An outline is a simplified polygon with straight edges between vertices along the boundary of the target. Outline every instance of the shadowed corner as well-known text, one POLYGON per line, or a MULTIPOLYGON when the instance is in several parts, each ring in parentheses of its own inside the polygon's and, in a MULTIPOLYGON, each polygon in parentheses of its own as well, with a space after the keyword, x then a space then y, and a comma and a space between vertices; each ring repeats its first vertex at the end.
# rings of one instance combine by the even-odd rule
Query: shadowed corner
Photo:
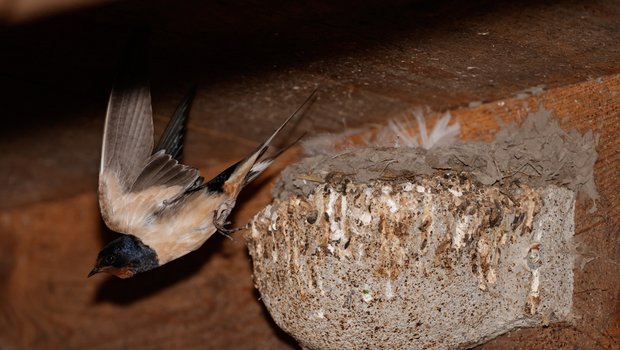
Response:
MULTIPOLYGON (((201 248, 185 256, 154 269, 125 280, 116 277, 107 275, 99 285, 93 299, 93 303, 110 302, 121 305, 128 305, 155 294, 165 289, 182 282, 197 273, 204 264, 208 263, 212 256, 221 250, 224 235, 214 234, 201 248)), ((102 247, 109 242, 118 237, 118 233, 110 231, 101 220, 102 247)), ((85 278, 88 271, 84 271, 85 278)), ((99 278, 93 275, 92 279, 99 278)))

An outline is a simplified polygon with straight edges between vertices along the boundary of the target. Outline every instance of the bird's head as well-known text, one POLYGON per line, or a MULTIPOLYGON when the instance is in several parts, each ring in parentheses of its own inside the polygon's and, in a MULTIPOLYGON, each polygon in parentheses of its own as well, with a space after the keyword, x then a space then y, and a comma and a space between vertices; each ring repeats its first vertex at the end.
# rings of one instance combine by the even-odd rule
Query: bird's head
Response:
POLYGON ((140 273, 154 268, 159 266, 157 256, 154 250, 146 245, 136 237, 131 235, 124 235, 108 244, 99 252, 95 266, 88 275, 88 277, 100 272, 106 272, 121 278, 128 278, 140 273))

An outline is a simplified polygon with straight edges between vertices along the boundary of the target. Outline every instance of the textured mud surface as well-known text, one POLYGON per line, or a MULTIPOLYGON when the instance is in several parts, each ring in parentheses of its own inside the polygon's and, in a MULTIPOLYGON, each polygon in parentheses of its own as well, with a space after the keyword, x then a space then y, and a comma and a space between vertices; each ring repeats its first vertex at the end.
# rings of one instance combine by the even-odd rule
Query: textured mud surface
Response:
POLYGON ((382 147, 353 148, 330 155, 329 147, 285 170, 273 190, 275 201, 254 218, 247 241, 253 259, 255 282, 264 302, 277 324, 299 341, 302 346, 315 349, 358 348, 361 343, 370 348, 462 348, 479 344, 515 328, 573 321, 574 214, 576 193, 581 192, 594 201, 599 198, 592 178, 598 138, 590 132, 582 135, 573 130, 566 132, 551 117, 551 112, 541 107, 519 126, 505 124, 492 143, 475 142, 431 149, 382 147))
POLYGON ((574 195, 572 191, 552 186, 537 191, 525 185, 504 188, 484 186, 463 174, 444 173, 444 175, 407 180, 374 181, 370 184, 357 184, 342 178, 317 186, 309 196, 290 196, 286 199, 278 199, 255 218, 247 240, 254 264, 255 281, 264 302, 277 324, 299 341, 302 346, 313 349, 354 349, 363 344, 369 348, 407 348, 420 349, 466 347, 482 342, 516 327, 540 325, 559 320, 570 321, 573 289, 572 259, 569 242, 573 232, 574 195))
MULTIPOLYGON (((565 132, 552 117, 552 112, 541 106, 538 111, 530 114, 522 125, 506 125, 497 133, 495 141, 490 143, 470 142, 449 147, 435 148, 428 151, 417 148, 378 148, 373 147, 351 150, 331 155, 323 154, 310 157, 284 171, 278 184, 273 191, 274 197, 286 197, 290 193, 308 195, 315 186, 336 177, 345 177, 354 182, 368 182, 375 179, 391 179, 402 176, 423 175, 431 175, 434 170, 465 171, 483 185, 506 184, 517 181, 529 184, 534 187, 540 187, 552 184, 583 192, 587 198, 595 200, 599 197, 594 181, 593 166, 597 158, 596 148, 599 138, 590 131, 582 135, 573 129, 565 132)), ((384 144, 390 144, 389 140, 380 140, 384 144)), ((329 153, 329 147, 325 147, 322 151, 329 153)))

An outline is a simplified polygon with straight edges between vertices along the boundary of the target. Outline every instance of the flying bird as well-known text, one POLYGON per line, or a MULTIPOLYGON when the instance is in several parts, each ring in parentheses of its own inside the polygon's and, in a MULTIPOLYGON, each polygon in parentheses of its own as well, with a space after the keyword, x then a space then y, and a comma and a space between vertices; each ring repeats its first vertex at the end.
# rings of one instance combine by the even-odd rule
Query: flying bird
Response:
POLYGON ((209 181, 205 181, 196 168, 179 163, 178 158, 181 152, 185 124, 194 94, 190 93, 179 105, 155 148, 150 90, 147 83, 127 81, 114 87, 109 100, 105 122, 99 180, 99 203, 103 220, 110 229, 124 234, 119 238, 109 243, 99 252, 95 266, 88 276, 101 272, 106 272, 121 278, 127 278, 165 264, 197 249, 217 231, 227 232, 226 221, 242 188, 260 175, 285 148, 270 156, 265 155, 272 141, 283 128, 314 96, 315 92, 293 113, 250 155, 229 167, 209 181))

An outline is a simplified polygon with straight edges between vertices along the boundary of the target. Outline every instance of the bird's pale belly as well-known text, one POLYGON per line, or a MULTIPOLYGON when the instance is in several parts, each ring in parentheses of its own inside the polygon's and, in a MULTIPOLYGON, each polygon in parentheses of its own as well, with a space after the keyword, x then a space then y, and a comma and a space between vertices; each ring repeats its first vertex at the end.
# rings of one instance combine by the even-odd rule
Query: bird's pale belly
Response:
POLYGON ((154 220, 150 223, 142 227, 143 232, 138 235, 144 243, 153 249, 157 254, 160 266, 164 264, 197 249, 203 245, 205 241, 213 235, 217 230, 213 223, 214 215, 217 209, 214 204, 220 201, 215 201, 207 194, 201 193, 188 200, 176 209, 171 209, 171 211, 154 220))

